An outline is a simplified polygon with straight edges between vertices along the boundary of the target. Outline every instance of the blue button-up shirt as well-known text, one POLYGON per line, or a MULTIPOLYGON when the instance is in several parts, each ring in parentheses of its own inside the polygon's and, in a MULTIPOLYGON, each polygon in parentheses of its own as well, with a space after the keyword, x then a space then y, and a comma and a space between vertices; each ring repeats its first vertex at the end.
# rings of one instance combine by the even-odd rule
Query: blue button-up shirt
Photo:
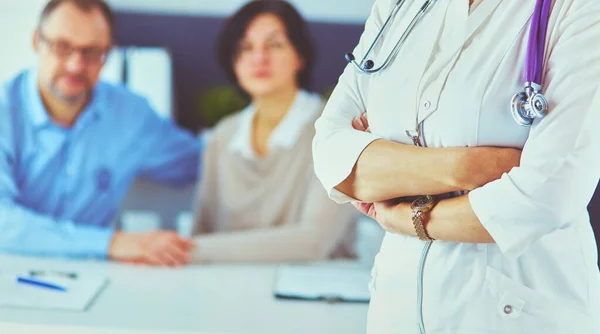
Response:
POLYGON ((21 74, 0 88, 0 251, 34 255, 105 258, 113 231, 110 225, 126 192, 136 177, 167 183, 178 184, 193 182, 197 177, 201 143, 191 134, 180 129, 171 122, 160 118, 152 109, 146 100, 120 87, 99 83, 94 90, 92 99, 71 128, 58 127, 49 117, 38 92, 36 70, 30 70, 21 74))

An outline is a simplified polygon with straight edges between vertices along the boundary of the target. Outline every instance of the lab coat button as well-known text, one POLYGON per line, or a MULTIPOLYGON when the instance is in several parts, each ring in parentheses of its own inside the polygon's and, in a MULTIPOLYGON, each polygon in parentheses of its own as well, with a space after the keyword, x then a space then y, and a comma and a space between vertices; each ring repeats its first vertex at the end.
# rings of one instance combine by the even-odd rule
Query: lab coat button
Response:
POLYGON ((423 105, 423 106, 425 109, 429 109, 431 106, 432 105, 430 101, 426 101, 423 105))
POLYGON ((510 305, 506 305, 504 308, 504 313, 508 315, 512 314, 513 310, 513 307, 510 305))

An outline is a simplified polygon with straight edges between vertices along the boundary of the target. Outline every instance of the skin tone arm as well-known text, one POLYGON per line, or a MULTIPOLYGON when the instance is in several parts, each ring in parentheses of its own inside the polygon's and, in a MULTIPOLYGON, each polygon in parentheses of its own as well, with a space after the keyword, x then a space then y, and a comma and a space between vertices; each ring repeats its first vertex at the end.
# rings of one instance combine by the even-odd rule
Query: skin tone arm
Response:
MULTIPOLYGON (((436 205, 435 209, 427 213, 427 229, 429 236, 437 240, 467 243, 491 243, 495 242, 473 211, 467 195, 443 200, 436 205)), ((417 236, 411 218, 411 212, 410 203, 402 202, 395 200, 385 200, 380 202, 370 203, 354 202, 353 204, 359 211, 377 221, 385 231, 392 233, 417 236)), ((462 172, 457 173, 461 179, 467 179, 470 171, 472 176, 477 176, 481 179, 487 177, 492 178, 484 183, 490 182, 500 177, 503 172, 507 172, 513 167, 518 165, 521 151, 512 149, 490 148, 491 151, 474 154, 470 157, 470 162, 477 165, 479 171, 472 166, 465 166, 462 172), (485 160, 487 154, 493 153, 494 149, 497 155, 507 154, 507 158, 513 159, 514 165, 507 164, 502 166, 495 165, 492 172, 485 172, 485 164, 490 162, 485 160), (499 174, 494 179, 494 173, 499 174)), ((361 131, 369 131, 367 118, 363 115, 360 119, 355 119, 352 124, 355 129, 361 131)), ((469 148, 465 151, 476 151, 477 148, 469 148)), ((428 151, 424 148, 414 147, 422 151, 428 151)), ((466 187, 458 190, 471 190, 466 187)), ((436 165, 443 166, 438 160, 436 165)), ((397 178, 389 178, 393 180, 397 178)))
MULTIPOLYGON (((401 144, 386 140, 376 140, 366 147, 360 156, 350 175, 336 187, 337 190, 362 202, 379 202, 401 197, 414 196, 425 194, 438 194, 463 190, 472 190, 501 177, 503 173, 509 172, 512 168, 519 165, 521 150, 509 148, 481 147, 427 148, 401 144)), ((368 131, 368 124, 365 114, 361 118, 353 120, 353 127, 360 131, 368 131)))
POLYGON ((121 262, 152 265, 159 266, 182 266, 188 264, 191 259, 191 252, 195 247, 194 242, 178 236, 176 232, 168 231, 155 231, 146 233, 135 233, 115 232, 111 241, 108 252, 108 257, 112 260, 121 262))
MULTIPOLYGON (((427 231, 430 237, 437 240, 465 243, 496 243, 481 223, 475 214, 472 209, 467 195, 443 200, 438 203, 433 210, 428 213, 427 222, 427 231)), ((411 209, 409 203, 394 203, 390 201, 375 203, 353 203, 356 208, 363 213, 374 219, 387 231, 391 233, 416 236, 416 233, 411 218, 411 209)))

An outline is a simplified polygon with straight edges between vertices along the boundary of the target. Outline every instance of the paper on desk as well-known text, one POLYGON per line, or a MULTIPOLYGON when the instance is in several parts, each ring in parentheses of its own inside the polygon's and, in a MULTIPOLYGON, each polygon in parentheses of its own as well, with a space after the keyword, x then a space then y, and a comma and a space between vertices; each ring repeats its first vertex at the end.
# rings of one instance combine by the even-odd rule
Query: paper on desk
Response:
POLYGON ((0 307, 21 308, 46 309, 70 311, 84 311, 105 286, 108 281, 106 277, 101 276, 79 275, 76 279, 62 278, 55 277, 42 279, 45 281, 67 287, 67 292, 58 291, 17 282, 17 275, 28 276, 28 273, 8 272, 4 271, 0 273, 0 307))
POLYGON ((363 268, 345 268, 302 265, 284 265, 279 267, 274 294, 277 298, 282 298, 320 300, 328 300, 352 302, 369 302, 370 298, 370 293, 368 290, 368 285, 370 278, 370 271, 363 268))

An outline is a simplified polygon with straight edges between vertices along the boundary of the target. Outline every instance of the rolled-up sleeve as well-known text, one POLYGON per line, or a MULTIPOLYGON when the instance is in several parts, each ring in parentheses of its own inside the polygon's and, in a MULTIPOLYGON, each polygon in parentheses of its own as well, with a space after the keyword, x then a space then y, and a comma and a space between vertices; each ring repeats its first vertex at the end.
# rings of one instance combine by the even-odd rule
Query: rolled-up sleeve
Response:
POLYGON ((560 35, 551 50, 547 65, 545 93, 551 104, 549 115, 533 125, 528 139, 523 149, 520 167, 515 168, 500 179, 472 191, 469 195, 470 203, 476 215, 507 257, 516 258, 526 252, 528 248, 546 235, 573 223, 584 214, 600 177, 600 102, 600 49, 597 44, 600 39, 600 6, 589 1, 579 6, 574 6, 558 23, 557 31, 560 35))
MULTIPOLYGON (((313 141, 313 152, 316 175, 326 190, 330 198, 339 203, 347 202, 353 199, 338 191, 334 188, 349 176, 363 150, 372 142, 381 137, 374 134, 362 132, 353 129, 351 123, 353 118, 359 116, 366 111, 366 105, 364 99, 369 82, 369 75, 358 74, 353 65, 349 64, 345 69, 338 82, 324 110, 323 114, 315 124, 316 135, 313 141)), ((382 25, 382 21, 394 5, 394 1, 388 0, 377 0, 368 19, 358 45, 354 51, 357 61, 361 59, 374 40, 382 25)))

